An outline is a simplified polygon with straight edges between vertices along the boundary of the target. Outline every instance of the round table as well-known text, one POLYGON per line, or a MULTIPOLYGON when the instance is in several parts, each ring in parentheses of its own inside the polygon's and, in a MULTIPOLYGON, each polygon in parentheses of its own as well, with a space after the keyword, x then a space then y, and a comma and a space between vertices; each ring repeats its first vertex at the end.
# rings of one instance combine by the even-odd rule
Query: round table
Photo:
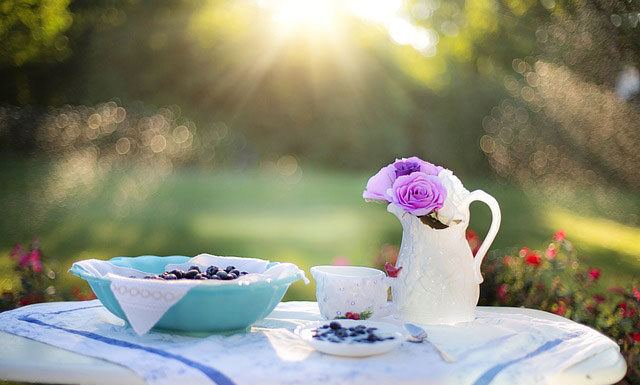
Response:
MULTIPOLYGON (((0 345, 2 349, 0 356, 0 378, 13 381, 66 384, 136 385, 145 383, 134 372, 122 366, 99 359, 85 356, 4 332, 0 332, 0 345)), ((623 358, 615 348, 611 348, 573 366, 556 376, 552 383, 557 385, 578 384, 612 384, 622 379, 626 372, 626 364, 623 358)), ((524 314, 533 317, 569 323, 574 322, 556 315, 538 310, 522 308, 508 308, 478 307, 484 311, 494 311, 524 314)))

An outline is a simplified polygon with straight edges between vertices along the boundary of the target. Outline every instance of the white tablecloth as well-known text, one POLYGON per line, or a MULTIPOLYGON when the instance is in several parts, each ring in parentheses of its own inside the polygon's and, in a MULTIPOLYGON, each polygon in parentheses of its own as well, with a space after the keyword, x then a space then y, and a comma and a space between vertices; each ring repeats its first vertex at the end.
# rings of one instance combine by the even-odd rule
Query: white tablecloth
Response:
POLYGON ((110 313, 97 301, 54 303, 0 313, 0 330, 8 332, 123 365, 135 371, 149 384, 173 384, 177 383, 204 384, 377 384, 400 383, 485 385, 490 384, 544 384, 553 375, 580 361, 612 347, 615 343, 591 329, 578 324, 539 319, 520 314, 478 311, 475 322, 453 326, 428 328, 430 339, 458 360, 453 363, 444 362, 429 343, 403 343, 398 349, 383 355, 360 359, 329 356, 314 351, 292 333, 296 326, 310 320, 320 320, 317 304, 313 302, 285 302, 280 304, 268 318, 257 323, 250 332, 228 336, 195 336, 175 335, 153 331, 141 337, 110 313))

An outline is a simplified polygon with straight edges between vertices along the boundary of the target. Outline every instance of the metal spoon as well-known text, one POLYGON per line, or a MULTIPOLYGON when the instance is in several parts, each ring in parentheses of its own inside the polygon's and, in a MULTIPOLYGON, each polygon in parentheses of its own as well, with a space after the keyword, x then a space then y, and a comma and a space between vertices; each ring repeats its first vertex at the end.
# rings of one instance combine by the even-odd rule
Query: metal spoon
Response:
POLYGON ((427 332, 422 328, 414 324, 408 323, 403 324, 405 328, 409 333, 412 339, 409 339, 409 342, 420 343, 424 341, 430 342, 431 344, 439 354, 444 361, 449 362, 455 362, 456 359, 440 349, 434 344, 429 341, 427 332))

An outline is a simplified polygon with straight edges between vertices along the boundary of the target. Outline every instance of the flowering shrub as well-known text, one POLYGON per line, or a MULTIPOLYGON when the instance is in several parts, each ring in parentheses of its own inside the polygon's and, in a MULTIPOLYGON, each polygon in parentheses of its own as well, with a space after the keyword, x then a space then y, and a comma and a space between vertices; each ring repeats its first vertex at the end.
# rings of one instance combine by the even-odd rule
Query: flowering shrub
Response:
POLYGON ((29 248, 25 248, 20 244, 15 245, 8 257, 13 260, 14 266, 14 272, 19 278, 20 283, 18 287, 5 290, 0 297, 0 311, 3 311, 35 303, 44 302, 66 300, 80 300, 95 299, 94 293, 88 294, 80 291, 77 287, 73 287, 69 292, 56 287, 56 273, 44 264, 44 257, 41 251, 39 239, 36 237, 29 248))
POLYGON ((516 253, 505 255, 501 253, 494 253, 488 256, 484 264, 484 282, 481 286, 480 305, 521 306, 548 311, 594 328, 616 341, 619 345, 629 368, 626 379, 630 383, 640 383, 640 290, 637 282, 626 287, 603 288, 599 281, 602 273, 599 269, 582 265, 571 242, 566 239, 565 233, 561 230, 554 235, 553 239, 544 250, 540 251, 523 247, 516 253))

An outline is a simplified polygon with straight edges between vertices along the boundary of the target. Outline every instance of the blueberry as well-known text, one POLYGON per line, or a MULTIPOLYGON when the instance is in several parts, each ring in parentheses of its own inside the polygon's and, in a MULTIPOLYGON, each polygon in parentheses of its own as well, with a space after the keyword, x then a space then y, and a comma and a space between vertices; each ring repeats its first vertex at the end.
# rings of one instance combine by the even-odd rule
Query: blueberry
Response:
POLYGON ((199 280, 207 280, 208 278, 207 279, 206 275, 199 274, 198 273, 194 279, 199 280))
POLYGON ((369 327, 371 328, 367 328, 366 330, 368 333, 372 333, 374 331, 378 329, 374 327, 369 327))
POLYGON ((232 273, 236 275, 236 276, 240 276, 240 271, 236 269, 234 269, 229 272, 232 273))
POLYGON ((245 271, 243 271, 239 274, 242 275, 246 275, 249 273, 245 271))
POLYGON ((324 325, 323 325, 319 328, 324 329, 331 327, 327 324, 326 324, 324 325))
POLYGON ((229 273, 228 275, 228 279, 231 280, 238 278, 238 276, 237 275, 233 273, 229 273))
POLYGON ((169 274, 173 274, 174 275, 179 279, 184 278, 184 274, 186 274, 181 270, 177 270, 177 269, 169 272, 169 274))
POLYGON ((189 279, 193 279, 198 275, 200 274, 199 271, 195 270, 189 270, 189 271, 185 273, 184 278, 189 279))
POLYGON ((377 336, 373 334, 369 334, 367 338, 368 341, 372 342, 376 342, 378 339, 378 337, 377 336))
POLYGON ((226 272, 224 271, 218 271, 216 274, 216 275, 219 279, 224 280, 228 279, 228 276, 226 272))
POLYGON ((199 267, 194 265, 195 266, 191 266, 189 269, 189 271, 191 270, 195 270, 200 273, 201 273, 201 271, 199 267))
POLYGON ((216 275, 212 275, 210 278, 210 279, 215 280, 220 280, 220 278, 216 275))
POLYGON ((177 278, 177 276, 173 274, 169 273, 170 274, 166 274, 163 278, 166 280, 176 280, 177 278))
POLYGON ((341 328, 341 326, 338 322, 334 321, 329 324, 330 329, 337 330, 341 328))
POLYGON ((343 338, 348 337, 349 334, 347 330, 345 329, 339 329, 335 331, 335 335, 340 338, 343 338))
POLYGON ((231 266, 227 266, 225 269, 226 272, 229 273, 233 270, 237 269, 236 268, 235 266, 229 265, 231 266))
POLYGON ((210 266, 206 269, 206 271, 207 275, 211 276, 215 275, 218 271, 219 270, 217 266, 212 266, 214 265, 210 266))

